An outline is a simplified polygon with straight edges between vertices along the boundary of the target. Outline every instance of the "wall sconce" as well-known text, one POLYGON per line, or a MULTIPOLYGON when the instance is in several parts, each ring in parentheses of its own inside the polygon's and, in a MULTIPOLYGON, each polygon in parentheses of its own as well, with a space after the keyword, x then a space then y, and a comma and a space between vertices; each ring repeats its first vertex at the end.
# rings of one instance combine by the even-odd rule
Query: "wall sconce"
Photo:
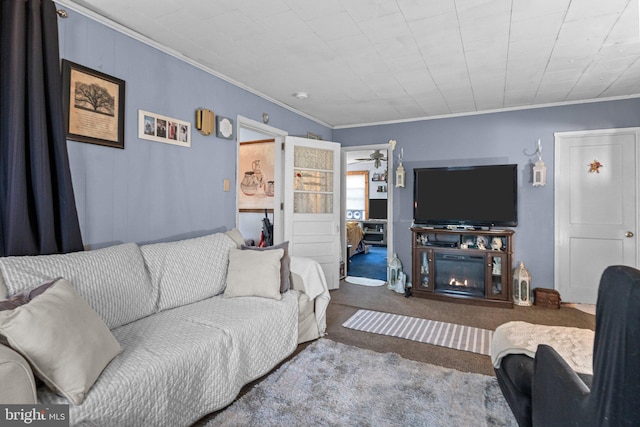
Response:
POLYGON ((538 139, 537 144, 537 149, 534 154, 538 154, 538 159, 534 165, 533 170, 533 187, 544 186, 546 183, 546 167, 542 159, 542 154, 541 141, 542 140, 538 139))
POLYGON ((394 185, 398 188, 404 188, 405 186, 405 170, 400 160, 400 163, 396 170, 396 185, 394 185))
MULTIPOLYGON (((405 188, 405 170, 402 164, 403 156, 403 148, 401 148, 400 153, 398 157, 399 160, 399 164, 396 170, 396 176, 395 183, 396 181, 395 187, 400 188, 405 188)), ((391 139, 389 142, 392 151, 395 150, 396 145, 398 141, 391 139)))
POLYGON ((205 109, 196 109, 196 128, 201 134, 206 136, 212 134, 214 130, 214 119, 215 115, 211 110, 205 109))

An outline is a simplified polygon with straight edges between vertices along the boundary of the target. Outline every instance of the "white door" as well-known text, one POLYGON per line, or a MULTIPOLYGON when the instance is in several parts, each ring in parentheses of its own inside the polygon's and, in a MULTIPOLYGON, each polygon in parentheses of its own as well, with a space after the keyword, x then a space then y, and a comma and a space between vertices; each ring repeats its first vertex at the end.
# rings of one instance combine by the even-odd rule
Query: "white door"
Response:
POLYGON ((556 287, 564 302, 595 303, 601 274, 608 265, 621 265, 637 266, 637 146, 640 129, 632 129, 559 133, 555 135, 555 279, 556 287))
POLYGON ((329 289, 337 289, 339 285, 339 266, 341 253, 340 240, 340 147, 338 143, 294 137, 285 137, 284 188, 284 240, 289 242, 289 249, 291 254, 315 259, 319 262, 324 271, 329 289))

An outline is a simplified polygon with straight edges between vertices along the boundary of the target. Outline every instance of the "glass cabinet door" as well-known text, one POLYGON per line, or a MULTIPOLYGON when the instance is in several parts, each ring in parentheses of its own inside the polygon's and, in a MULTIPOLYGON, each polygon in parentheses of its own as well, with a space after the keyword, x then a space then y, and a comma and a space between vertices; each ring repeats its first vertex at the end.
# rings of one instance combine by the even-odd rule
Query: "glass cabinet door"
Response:
POLYGON ((489 298, 496 299, 506 299, 508 294, 508 290, 510 273, 507 268, 506 255, 504 254, 488 254, 487 257, 488 260, 487 267, 488 284, 490 288, 486 290, 489 298))
POLYGON ((433 290, 432 277, 432 250, 428 249, 419 249, 421 250, 416 250, 417 262, 416 262, 418 270, 414 274, 418 279, 418 283, 417 290, 431 291, 433 290))

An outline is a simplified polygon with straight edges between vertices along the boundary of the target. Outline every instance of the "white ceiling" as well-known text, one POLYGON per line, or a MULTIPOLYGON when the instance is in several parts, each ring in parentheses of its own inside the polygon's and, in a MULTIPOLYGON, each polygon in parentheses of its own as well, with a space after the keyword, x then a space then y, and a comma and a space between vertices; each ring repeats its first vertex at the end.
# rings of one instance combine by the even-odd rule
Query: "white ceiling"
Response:
POLYGON ((130 34, 135 34, 232 82, 331 127, 344 127, 555 104, 640 96, 640 40, 638 0, 204 0, 61 0, 57 4, 96 17, 106 17, 130 34), (299 91, 309 92, 308 100, 299 100, 291 95, 299 91))

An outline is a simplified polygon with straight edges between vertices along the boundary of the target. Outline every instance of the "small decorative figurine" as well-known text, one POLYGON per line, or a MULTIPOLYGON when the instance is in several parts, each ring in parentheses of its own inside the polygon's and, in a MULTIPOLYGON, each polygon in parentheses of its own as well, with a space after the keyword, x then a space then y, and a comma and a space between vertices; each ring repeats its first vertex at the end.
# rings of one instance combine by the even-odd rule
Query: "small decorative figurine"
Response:
POLYGON ((491 242, 490 246, 492 250, 501 250, 502 246, 502 239, 499 237, 493 237, 491 242))
POLYGON ((476 240, 476 244, 478 249, 485 250, 487 246, 487 238, 484 236, 478 236, 476 240))
POLYGON ((589 166, 590 166, 589 173, 600 173, 600 168, 603 167, 603 164, 601 163, 596 159, 594 159, 593 162, 591 162, 589 166))

